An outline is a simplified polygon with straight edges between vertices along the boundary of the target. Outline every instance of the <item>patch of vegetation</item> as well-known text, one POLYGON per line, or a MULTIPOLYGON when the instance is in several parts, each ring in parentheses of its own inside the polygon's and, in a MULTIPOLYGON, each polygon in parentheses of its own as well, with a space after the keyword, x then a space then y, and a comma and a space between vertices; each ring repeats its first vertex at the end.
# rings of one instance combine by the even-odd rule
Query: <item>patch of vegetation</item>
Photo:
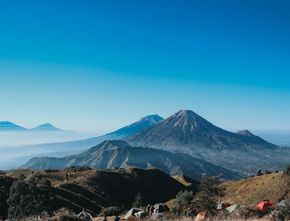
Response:
POLYGON ((237 203, 249 207, 254 208, 258 202, 268 199, 275 204, 279 202, 283 197, 287 196, 290 192, 290 177, 284 174, 278 173, 273 173, 271 174, 263 175, 237 181, 229 181, 222 184, 225 189, 225 196, 223 197, 223 201, 228 203, 233 204, 237 203))
POLYGON ((173 207, 172 212, 176 215, 186 215, 186 211, 188 211, 188 209, 192 204, 193 198, 194 200, 194 195, 192 191, 184 190, 186 191, 181 191, 176 195, 176 199, 174 209, 173 207))
POLYGON ((199 191, 195 196, 192 203, 193 207, 199 212, 206 212, 212 215, 215 213, 216 209, 216 205, 217 205, 220 198, 224 196, 224 188, 220 185, 220 181, 219 178, 215 177, 207 177, 203 178, 200 185, 199 186, 199 191))
POLYGON ((45 186, 43 185, 39 186, 37 182, 34 179, 29 182, 22 180, 15 181, 12 186, 10 190, 9 197, 7 200, 9 206, 8 213, 9 218, 15 218, 19 219, 27 216, 40 214, 45 211, 50 212, 54 210, 52 208, 54 196, 49 186, 45 186))

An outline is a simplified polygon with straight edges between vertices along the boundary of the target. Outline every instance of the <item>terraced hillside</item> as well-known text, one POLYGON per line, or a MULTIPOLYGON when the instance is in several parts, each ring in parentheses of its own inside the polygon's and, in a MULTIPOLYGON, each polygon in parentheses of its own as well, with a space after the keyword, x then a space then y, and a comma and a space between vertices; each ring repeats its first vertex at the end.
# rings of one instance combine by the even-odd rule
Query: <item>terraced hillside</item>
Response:
MULTIPOLYGON (((69 168, 62 170, 36 171, 30 170, 18 170, 9 172, 1 176, 6 178, 0 184, 0 190, 2 184, 7 187, 6 180, 16 181, 20 178, 28 182, 33 178, 37 177, 37 180, 49 180, 51 184, 48 189, 55 197, 51 203, 50 208, 57 210, 63 207, 70 209, 77 213, 81 212, 83 208, 90 212, 93 216, 100 213, 102 209, 112 206, 117 206, 121 208, 130 208, 135 198, 139 194, 142 196, 144 204, 152 203, 165 202, 175 197, 178 192, 185 189, 196 189, 196 186, 192 185, 189 187, 184 185, 168 175, 156 169, 150 169, 146 170, 133 168, 116 169, 106 170, 95 170, 84 168, 69 168)), ((6 188, 6 194, 9 194, 9 188, 6 188)), ((9 187, 13 184, 10 182, 9 187)))

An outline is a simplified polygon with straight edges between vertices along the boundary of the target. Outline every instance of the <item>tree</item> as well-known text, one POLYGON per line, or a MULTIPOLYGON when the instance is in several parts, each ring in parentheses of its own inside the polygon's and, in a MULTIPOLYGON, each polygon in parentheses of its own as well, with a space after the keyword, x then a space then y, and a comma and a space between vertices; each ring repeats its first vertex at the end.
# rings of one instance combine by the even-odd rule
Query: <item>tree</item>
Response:
POLYGON ((132 207, 138 208, 144 206, 143 198, 141 194, 142 193, 138 193, 135 198, 132 204, 132 207))
POLYGON ((176 204, 174 208, 173 207, 173 212, 177 215, 185 215, 188 209, 191 205, 194 198, 194 195, 192 191, 188 191, 186 190, 184 191, 180 191, 176 196, 176 204))
POLYGON ((206 177, 204 178, 203 178, 199 186, 199 191, 195 196, 192 203, 195 208, 196 208, 198 212, 207 212, 210 214, 214 214, 217 204, 219 200, 224 194, 224 188, 221 187, 219 179, 216 177, 206 177))

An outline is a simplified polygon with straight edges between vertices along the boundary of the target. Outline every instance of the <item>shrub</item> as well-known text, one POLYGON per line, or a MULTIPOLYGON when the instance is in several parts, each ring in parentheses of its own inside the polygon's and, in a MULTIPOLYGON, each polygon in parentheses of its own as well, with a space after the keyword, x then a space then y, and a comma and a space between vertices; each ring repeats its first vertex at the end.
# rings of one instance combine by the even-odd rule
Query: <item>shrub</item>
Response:
POLYGON ((185 215, 188 209, 191 205, 194 198, 194 195, 192 191, 189 191, 185 190, 180 192, 176 195, 176 204, 172 211, 175 215, 185 215))
POLYGON ((9 198, 8 198, 7 202, 9 206, 8 217, 16 219, 19 219, 23 217, 34 215, 40 215, 45 211, 49 212, 53 210, 52 208, 53 204, 52 202, 54 198, 53 194, 50 187, 39 187, 33 183, 31 183, 21 180, 17 180, 19 181, 14 182, 10 190, 9 198))
POLYGON ((207 212, 211 215, 213 215, 214 214, 216 210, 216 206, 219 200, 224 194, 224 188, 221 187, 220 183, 219 178, 215 177, 206 177, 204 178, 203 178, 200 185, 199 186, 199 191, 194 198, 193 203, 194 208, 196 208, 198 212, 207 212))

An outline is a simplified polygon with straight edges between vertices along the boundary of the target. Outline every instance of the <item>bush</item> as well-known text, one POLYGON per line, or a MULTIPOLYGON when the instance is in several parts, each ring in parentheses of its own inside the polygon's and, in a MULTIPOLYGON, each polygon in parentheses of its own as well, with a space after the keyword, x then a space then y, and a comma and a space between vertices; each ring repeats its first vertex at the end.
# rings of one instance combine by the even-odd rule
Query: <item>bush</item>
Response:
POLYGON ((172 211, 175 215, 186 215, 188 209, 191 205, 194 198, 194 195, 192 191, 188 191, 187 190, 179 192, 176 196, 176 204, 172 211))
POLYGON ((45 211, 50 212, 52 211, 54 195, 53 194, 50 187, 39 187, 33 183, 31 183, 21 180, 17 180, 19 181, 14 182, 10 190, 9 198, 8 198, 7 202, 9 206, 8 215, 9 218, 19 219, 27 216, 36 215, 40 215, 45 211))
POLYGON ((206 212, 212 215, 215 213, 217 204, 220 198, 220 197, 224 196, 224 188, 221 187, 220 184, 219 178, 215 177, 207 177, 203 178, 199 187, 199 191, 194 198, 193 203, 193 207, 199 212, 206 212))
POLYGON ((106 216, 116 216, 120 215, 122 211, 121 210, 119 207, 114 207, 114 206, 112 207, 104 208, 101 213, 101 215, 106 216))

